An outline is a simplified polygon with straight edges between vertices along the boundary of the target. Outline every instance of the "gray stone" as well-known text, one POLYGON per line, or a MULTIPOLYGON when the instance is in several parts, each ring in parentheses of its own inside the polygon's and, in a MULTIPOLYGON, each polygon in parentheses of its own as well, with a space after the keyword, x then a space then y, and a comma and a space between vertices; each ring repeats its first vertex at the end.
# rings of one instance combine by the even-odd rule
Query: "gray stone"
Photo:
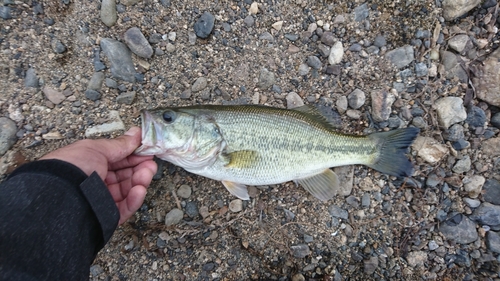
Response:
POLYGON ((322 68, 322 64, 319 58, 315 56, 308 56, 306 63, 311 67, 318 70, 322 68))
POLYGON ((25 81, 25 87, 39 88, 39 80, 34 69, 33 68, 29 68, 26 72, 25 81))
POLYGON ((489 231, 486 236, 486 245, 490 251, 494 252, 495 253, 500 253, 500 234, 497 232, 489 231))
POLYGON ((358 109, 364 105, 366 98, 366 97, 365 93, 361 90, 357 88, 355 90, 348 95, 348 103, 350 107, 354 109, 358 109))
POLYGON ((476 199, 466 198, 463 199, 464 203, 465 203, 471 208, 477 208, 481 203, 481 201, 476 199))
MULTIPOLYGON (((462 181, 463 182, 465 191, 468 192, 468 196, 472 198, 477 198, 481 192, 483 188, 484 182, 485 184, 485 179, 483 176, 479 175, 474 175, 470 177, 464 177, 462 181)), ((492 203, 494 202, 489 202, 492 203)))
POLYGON ((496 226, 500 225, 500 206, 496 205, 494 205, 488 202, 484 202, 475 210, 471 216, 470 216, 472 220, 476 221, 478 223, 487 225, 492 226, 496 226))
POLYGON ((246 26, 251 27, 254 25, 255 21, 254 17, 251 15, 247 15, 249 16, 245 17, 244 21, 242 22, 244 22, 246 26))
POLYGON ((117 19, 117 15, 116 4, 115 0, 102 0, 101 5, 100 16, 101 20, 106 26, 110 27, 114 25, 116 23, 117 19))
POLYGON ((302 99, 298 94, 294 92, 290 92, 286 97, 287 104, 287 108, 290 109, 302 106, 304 105, 304 103, 302 99))
POLYGON ((136 92, 135 91, 132 91, 128 92, 122 93, 116 97, 116 102, 120 104, 124 104, 131 105, 134 101, 136 96, 136 92))
POLYGON ((266 40, 272 42, 274 41, 274 37, 268 32, 266 32, 262 33, 259 37, 259 40, 266 40))
POLYGON ((469 40, 469 39, 468 35, 464 34, 458 34, 448 40, 448 44, 450 47, 451 48, 459 53, 462 53, 464 50, 469 40))
POLYGON ((352 44, 349 48, 349 51, 356 52, 360 52, 362 50, 362 46, 356 43, 352 44))
POLYGON ((467 123, 471 126, 474 127, 484 127, 485 124, 487 119, 484 110, 476 106, 470 106, 468 111, 467 113, 467 117, 465 121, 467 123))
POLYGON ((385 58, 388 60, 398 68, 402 68, 410 64, 414 59, 414 51, 412 46, 411 45, 407 45, 402 47, 389 51, 385 54, 385 58))
POLYGON ((309 243, 313 242, 314 240, 312 236, 305 234, 304 235, 304 242, 309 243))
POLYGON ((85 92, 85 96, 90 100, 95 101, 100 99, 101 98, 101 94, 97 91, 89 89, 88 88, 85 92))
POLYGON ((481 150, 483 154, 483 155, 487 155, 491 157, 500 156, 500 137, 494 137, 496 138, 491 138, 483 141, 481 146, 481 150))
POLYGON ((463 106, 463 102, 461 98, 457 97, 443 97, 435 102, 434 107, 436 109, 438 116, 438 120, 441 126, 447 128, 453 124, 464 121, 467 117, 467 114, 463 106))
POLYGON ((490 121, 491 125, 492 125, 497 128, 500 128, 500 112, 499 112, 495 114, 494 114, 491 119, 490 121))
POLYGON ((7 6, 0 6, 0 18, 7 20, 12 18, 11 13, 11 8, 7 6))
POLYGON ((114 110, 110 110, 112 111, 109 111, 109 117, 110 121, 107 123, 96 125, 87 129, 85 132, 85 136, 88 138, 96 135, 100 135, 114 133, 116 132, 125 130, 125 126, 122 120, 120 119, 119 112, 114 110))
POLYGON ((204 77, 200 77, 196 79, 191 88, 191 91, 194 93, 201 91, 206 88, 208 83, 206 78, 204 77))
POLYGON ((373 44, 377 47, 382 47, 386 45, 386 40, 384 36, 382 35, 377 35, 374 40, 373 44))
POLYGON ((45 86, 42 90, 48 100, 55 104, 59 104, 66 99, 66 98, 63 93, 52 88, 47 86, 45 86))
POLYGON ((369 260, 364 260, 364 273, 370 275, 374 273, 378 267, 379 265, 379 260, 377 256, 373 256, 368 259, 369 260))
MULTIPOLYGON (((226 22, 222 23, 223 30, 226 32, 230 32, 232 28, 231 29, 231 24, 230 24, 226 22)), ((268 32, 264 32, 267 33, 270 35, 268 32)))
POLYGON ((51 43, 52 48, 55 53, 61 54, 65 52, 67 50, 65 45, 58 39, 56 38, 57 39, 53 39, 51 43))
POLYGON ((123 38, 125 42, 131 51, 138 56, 144 58, 150 58, 153 54, 153 50, 151 46, 148 41, 139 28, 135 27, 130 28, 124 33, 123 38))
POLYGON ((339 64, 342 60, 344 53, 342 42, 338 41, 335 43, 334 43, 330 50, 330 53, 328 59, 329 64, 332 65, 339 64))
POLYGON ((454 124, 448 130, 447 129, 443 135, 445 139, 453 142, 457 141, 461 139, 464 139, 465 135, 464 134, 464 129, 462 125, 458 124, 454 124))
POLYGON ((365 3, 359 6, 354 9, 354 17, 355 21, 359 22, 364 20, 365 19, 369 16, 369 8, 367 3, 365 3))
POLYGON ((335 38, 333 33, 328 31, 327 32, 323 32, 323 34, 321 36, 321 42, 325 44, 326 45, 332 47, 335 42, 335 38))
POLYGON ((181 185, 177 191, 177 195, 182 198, 186 199, 190 197, 192 192, 191 187, 188 185, 184 185, 186 184, 182 185, 181 185))
POLYGON ((114 88, 114 89, 118 88, 118 83, 114 80, 110 78, 106 78, 105 81, 105 85, 110 88, 114 88))
POLYGON ((266 89, 272 86, 275 82, 275 77, 274 73, 265 68, 262 68, 259 75, 258 87, 262 89, 266 89))
POLYGON ((420 29, 416 31, 415 36, 418 39, 423 39, 430 38, 431 34, 432 33, 428 30, 422 30, 420 29))
POLYGON ((417 77, 423 77, 428 75, 428 70, 427 66, 424 62, 420 62, 415 64, 415 72, 417 77))
POLYGON ((291 250, 294 257, 299 258, 304 258, 312 253, 308 245, 306 244, 297 244, 299 245, 294 245, 290 247, 291 250))
POLYGON ((474 221, 473 223, 466 215, 458 214, 453 217, 440 224, 439 230, 447 239, 452 240, 460 244, 466 244, 474 242, 478 239, 478 235, 474 221))
POLYGON ((198 216, 199 214, 199 210, 197 205, 196 202, 191 201, 186 203, 185 210, 186 214, 191 218, 194 218, 198 216))
POLYGON ((428 256, 427 252, 423 251, 412 251, 414 252, 409 252, 406 258, 408 264, 411 268, 415 268, 424 267, 427 261, 428 257, 428 256))
POLYGON ((446 78, 451 79, 455 78, 456 76, 462 82, 466 82, 468 81, 468 77, 467 73, 463 68, 460 62, 461 58, 453 53, 448 51, 443 51, 442 53, 441 51, 442 62, 445 71, 444 71, 446 78))
POLYGON ((463 15, 474 8, 480 4, 481 0, 443 0, 442 3, 443 12, 443 16, 446 20, 450 21, 454 19, 463 15))
POLYGON ((465 156, 461 159, 457 161, 452 170, 456 173, 463 173, 468 172, 471 168, 471 161, 469 155, 465 156))
POLYGON ((380 90, 380 91, 371 91, 372 109, 372 116, 375 121, 380 122, 388 120, 389 117, 392 110, 392 105, 395 100, 395 96, 388 92, 380 90))
POLYGON ((18 129, 17 128, 16 123, 10 119, 6 117, 0 117, 0 156, 4 155, 14 144, 17 140, 16 134, 18 129))
POLYGON ((370 194, 368 193, 364 193, 361 199, 361 204, 363 208, 367 208, 370 207, 371 201, 370 194))
POLYGON ((206 11, 205 11, 195 23, 194 26, 194 31, 197 37, 204 39, 208 37, 211 33, 214 27, 215 19, 215 17, 210 13, 206 11))
POLYGON ((299 36, 300 35, 287 33, 283 36, 287 39, 293 42, 297 41, 299 38, 299 36))
POLYGON ((429 240, 428 247, 430 251, 432 251, 437 250, 435 249, 439 248, 439 246, 435 240, 431 240, 430 242, 429 240))
POLYGON ((126 45, 120 42, 113 39, 107 38, 103 38, 100 43, 101 48, 108 59, 110 61, 111 67, 110 67, 113 77, 132 83, 135 82, 135 70, 134 65, 132 61, 131 52, 126 45))
POLYGON ((333 217, 340 218, 346 220, 348 219, 348 212, 345 210, 335 205, 330 205, 328 208, 328 210, 329 214, 333 217))
POLYGON ((304 76, 308 74, 310 71, 310 67, 306 64, 303 63, 299 65, 298 69, 298 73, 300 76, 304 76))
POLYGON ((87 87, 87 89, 98 91, 100 91, 102 87, 102 84, 104 80, 105 76, 103 72, 95 72, 92 76, 87 87))
POLYGON ((339 166, 341 167, 336 167, 334 168, 334 172, 336 173, 339 180, 339 184, 338 195, 343 196, 347 196, 351 194, 353 188, 354 176, 354 170, 353 166, 339 166))
POLYGON ((497 205, 500 205, 500 182, 497 180, 492 178, 487 180, 486 181, 482 187, 483 191, 483 197, 484 201, 497 205))
POLYGON ((166 214, 165 219, 165 225, 168 226, 176 225, 177 224, 182 220, 184 213, 182 210, 175 208, 174 208, 166 214))
POLYGON ((338 111, 338 112, 342 114, 346 112, 348 106, 348 102, 347 97, 343 96, 341 96, 337 99, 336 103, 336 107, 338 111))

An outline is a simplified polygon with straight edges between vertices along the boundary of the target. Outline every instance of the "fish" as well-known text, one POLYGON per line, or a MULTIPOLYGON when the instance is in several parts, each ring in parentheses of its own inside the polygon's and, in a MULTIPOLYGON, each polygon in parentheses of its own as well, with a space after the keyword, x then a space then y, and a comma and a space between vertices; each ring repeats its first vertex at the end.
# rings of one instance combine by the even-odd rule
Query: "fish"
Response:
POLYGON ((206 177, 221 182, 230 193, 243 200, 249 200, 247 186, 270 185, 293 181, 322 201, 331 200, 337 193, 340 186, 338 176, 329 168, 347 165, 365 165, 382 173, 398 177, 407 177, 413 174, 413 165, 405 154, 419 132, 419 128, 411 127, 382 132, 378 132, 362 136, 345 134, 337 131, 313 105, 306 105, 292 109, 286 109, 257 105, 197 105, 184 107, 163 108, 141 111, 142 144, 134 152, 138 155, 152 155, 183 168, 188 172, 206 177))

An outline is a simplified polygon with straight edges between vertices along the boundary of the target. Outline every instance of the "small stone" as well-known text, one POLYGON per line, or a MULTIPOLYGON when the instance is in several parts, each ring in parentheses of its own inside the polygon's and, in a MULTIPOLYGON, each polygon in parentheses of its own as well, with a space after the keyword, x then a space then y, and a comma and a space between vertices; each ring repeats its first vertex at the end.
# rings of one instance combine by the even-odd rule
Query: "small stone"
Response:
POLYGON ((310 72, 310 68, 307 64, 301 63, 303 64, 300 64, 298 69, 298 73, 300 76, 304 76, 308 74, 310 72))
POLYGON ((226 22, 225 21, 222 25, 224 31, 226 32, 230 32, 232 30, 231 26, 232 25, 226 22))
POLYGON ((110 122, 90 127, 85 131, 85 137, 89 138, 90 137, 97 135, 109 134, 112 133, 125 130, 125 126, 122 120, 120 119, 119 112, 115 110, 111 110, 110 112, 109 110, 109 116, 110 122))
POLYGON ((411 268, 415 268, 424 267, 427 262, 428 254, 424 251, 414 251, 407 254, 406 261, 407 259, 408 264, 411 268))
POLYGON ((17 140, 16 134, 18 129, 17 128, 16 123, 10 119, 6 117, 0 117, 0 156, 4 155, 15 143, 17 140))
POLYGON ((342 60, 344 53, 342 42, 338 41, 331 47, 330 52, 328 59, 329 64, 332 65, 339 64, 342 60))
POLYGON ((202 266, 202 270, 205 271, 213 271, 215 269, 216 265, 216 264, 212 262, 208 262, 210 263, 207 263, 202 266))
POLYGON ((0 6, 0 18, 7 20, 12 18, 11 13, 11 8, 7 6, 0 6))
POLYGON ((136 96, 136 92, 135 91, 132 91, 128 92, 122 93, 116 97, 116 102, 120 104, 124 104, 131 105, 134 101, 136 96))
POLYGON ((468 196, 471 198, 477 198, 481 192, 482 189, 485 182, 485 178, 482 176, 478 175, 474 175, 470 177, 466 177, 461 181, 463 182, 465 191, 468 192, 468 196))
POLYGON ((445 20, 450 21, 454 19, 463 15, 477 6, 481 3, 481 0, 443 0, 442 3, 443 12, 443 16, 445 20))
POLYGON ((371 275, 372 274, 376 271, 379 265, 379 260, 377 256, 373 256, 366 260, 364 262, 364 273, 367 274, 371 275))
POLYGON ((384 91, 371 91, 372 109, 372 116, 375 121, 380 122, 388 120, 392 109, 392 105, 395 101, 395 97, 392 93, 384 91))
POLYGON ((56 90, 47 86, 45 86, 42 90, 48 100, 52 102, 54 104, 59 104, 66 99, 66 98, 63 93, 56 90))
POLYGON ((87 87, 87 89, 98 91, 100 91, 104 80, 105 76, 103 72, 95 72, 92 76, 87 87))
POLYGON ((298 94, 294 92, 290 92, 286 97, 287 104, 287 108, 290 109, 302 106, 304 105, 304 103, 302 99, 298 94))
POLYGON ((398 68, 400 69, 410 64, 414 59, 414 54, 413 47, 409 45, 405 45, 407 46, 402 47, 389 51, 385 54, 385 58, 388 60, 398 68))
POLYGON ((107 87, 115 89, 118 88, 118 83, 114 80, 110 78, 106 78, 105 80, 105 84, 107 87))
POLYGON ((362 50, 362 46, 356 43, 355 43, 349 47, 349 51, 356 52, 360 52, 362 50))
POLYGON ((198 216, 199 214, 199 212, 197 204, 194 202, 191 201, 186 203, 185 210, 186 214, 191 218, 194 218, 198 216))
POLYGON ((183 184, 185 185, 181 185, 177 191, 177 195, 182 198, 186 199, 190 197, 192 191, 190 186, 183 184))
POLYGON ((492 125, 497 128, 500 128, 500 112, 499 112, 495 114, 494 114, 490 121, 491 125, 492 125))
POLYGON ((486 119, 486 115, 483 109, 480 108, 476 106, 471 106, 468 111, 467 113, 467 117, 465 121, 467 123, 472 127, 476 127, 483 128, 487 120, 486 119))
POLYGON ((468 244, 473 242, 478 239, 478 235, 474 221, 473 223, 466 215, 458 214, 440 224, 439 230, 447 239, 452 240, 460 244, 468 244))
POLYGON ((151 46, 140 29, 136 27, 132 27, 125 32, 123 38, 125 42, 132 52, 138 56, 144 58, 150 58, 153 54, 153 50, 151 46))
POLYGON ((39 88, 39 80, 34 69, 33 68, 29 68, 26 72, 25 81, 25 87, 39 88))
POLYGON ((370 195, 369 193, 364 193, 361 200, 361 204, 363 208, 367 208, 370 207, 371 202, 370 195))
POLYGON ((85 92, 85 97, 89 99, 90 100, 95 101, 100 99, 101 98, 101 94, 97 91, 89 89, 88 88, 85 92))
POLYGON ((308 56, 306 63, 311 67, 318 70, 322 68, 322 64, 319 58, 315 56, 308 56))
POLYGON ((274 73, 265 68, 262 68, 259 75, 258 87, 262 89, 266 89, 270 87, 274 84, 275 84, 275 77, 274 73))
POLYGON ((448 128, 453 124, 464 121, 467 117, 467 114, 463 105, 463 100, 458 97, 443 97, 435 102, 434 106, 432 106, 436 109, 438 116, 438 121, 443 127, 448 128))
POLYGON ((249 12, 250 15, 254 15, 258 13, 258 3, 256 2, 254 2, 250 5, 249 12))
MULTIPOLYGON (((500 205, 500 182, 497 180, 492 178, 487 180, 486 181, 482 187, 483 191, 483 197, 484 201, 497 205, 500 205)), ((483 179, 482 177, 483 181, 484 183, 484 177, 483 179)))
POLYGON ((328 210, 329 214, 333 217, 342 219, 347 220, 348 218, 348 212, 345 210, 335 205, 330 205, 328 208, 328 210))
POLYGON ((194 25, 194 29, 196 36, 203 39, 208 38, 208 37, 211 33, 214 27, 215 19, 215 17, 210 13, 206 11, 205 11, 196 22, 194 25))
POLYGON ((255 21, 254 17, 251 15, 247 15, 249 16, 245 17, 244 21, 242 22, 244 22, 246 26, 251 27, 254 25, 255 21))
POLYGON ((324 32, 321 36, 321 42, 328 46, 333 46, 333 45, 335 42, 335 38, 332 32, 324 32))
POLYGON ((439 248, 439 246, 435 240, 431 240, 430 242, 429 240, 428 247, 430 251, 432 251, 437 250, 435 249, 439 248))
POLYGON ((422 62, 415 64, 415 72, 417 77, 424 77, 428 75, 428 69, 426 64, 422 62))
POLYGON ((365 3, 355 8, 354 9, 354 17, 355 21, 360 22, 367 18, 369 15, 369 8, 367 3, 365 3))
POLYGON ((167 36, 168 40, 173 41, 171 42, 175 42, 176 38, 176 32, 175 32, 171 31, 173 32, 169 32, 167 36))
POLYGON ((454 124, 443 134, 445 139, 453 142, 458 141, 462 139, 464 139, 465 135, 464 134, 464 129, 462 125, 458 124, 454 124))
POLYGON ((500 225, 500 206, 496 205, 494 205, 488 202, 484 202, 476 209, 470 217, 473 220, 480 224, 484 224, 490 226, 496 226, 500 225))
POLYGON ((45 134, 42 135, 42 138, 48 140, 57 140, 62 139, 64 138, 59 131, 55 131, 53 132, 49 132, 45 134))
POLYGON ((304 242, 309 243, 313 242, 314 240, 315 239, 311 236, 306 234, 304 234, 304 242))
POLYGON ((291 246, 290 248, 294 257, 299 258, 304 258, 312 253, 308 245, 306 244, 299 244, 297 245, 291 246))
POLYGON ((418 156, 428 163, 433 164, 438 163, 446 154, 447 156, 448 151, 447 147, 443 145, 439 142, 433 138, 429 137, 418 136, 412 145, 412 149, 417 152, 418 156))
POLYGON ((483 154, 484 155, 488 155, 491 157, 500 156, 500 137, 494 137, 496 138, 491 138, 483 141, 481 145, 481 150, 483 154))
POLYGON ((463 173, 468 172, 471 168, 471 161, 469 156, 468 155, 464 157, 463 158, 463 159, 458 160, 456 164, 454 166, 452 170, 456 173, 463 173))
POLYGON ((296 34, 293 34, 287 33, 283 36, 287 39, 293 42, 297 41, 299 38, 300 37, 296 34))
POLYGON ((116 40, 107 38, 103 38, 100 43, 101 48, 107 57, 111 64, 111 72, 114 77, 131 83, 135 82, 135 68, 132 59, 130 50, 126 46, 126 45, 116 40))
POLYGON ((188 34, 188 41, 190 45, 195 45, 196 43, 197 35, 193 32, 189 31, 188 34))
POLYGON ((338 111, 338 112, 342 114, 346 112, 348 105, 348 101, 347 97, 343 96, 340 96, 336 102, 336 107, 338 111))
POLYGON ((235 213, 239 212, 243 210, 243 201, 240 199, 234 199, 236 200, 232 200, 229 204, 229 210, 234 213, 235 213))
POLYGON ((365 93, 361 90, 357 88, 355 90, 348 95, 348 102, 350 107, 354 109, 358 109, 364 105, 366 98, 365 93))
POLYGON ((272 26, 275 30, 279 31, 281 30, 283 25, 283 21, 278 21, 274 23, 273 22, 272 26))
POLYGON ((384 36, 382 35, 377 35, 375 38, 373 43, 375 46, 380 48, 386 45, 386 40, 384 36))
POLYGON ((196 80, 193 84, 191 88, 191 91, 194 93, 201 91, 206 88, 208 83, 206 78, 204 77, 200 77, 196 79, 196 80))
POLYGON ((298 273, 292 276, 292 281, 304 281, 306 280, 304 276, 300 273, 298 273))
POLYGON ((117 19, 117 15, 116 4, 115 0, 102 0, 101 5, 100 16, 101 20, 106 26, 110 27, 114 25, 116 23, 117 19))
POLYGON ((330 47, 326 45, 320 43, 319 45, 318 43, 318 50, 322 57, 326 57, 325 58, 329 56, 330 52, 330 47))
POLYGON ((61 54, 65 52, 67 50, 65 45, 58 39, 53 39, 51 43, 52 48, 55 53, 61 54))
POLYGON ((464 50, 469 40, 469 39, 468 35, 464 34, 458 34, 448 40, 448 44, 450 48, 451 48, 459 53, 462 53, 464 50))
POLYGON ((464 198, 463 201, 471 208, 477 208, 481 203, 482 202, 476 199, 466 198, 464 198))
POLYGON ((500 235, 498 232, 490 231, 489 231, 486 236, 486 245, 490 251, 491 251, 498 254, 499 252, 500 254, 500 235))
POLYGON ((166 214, 165 219, 165 225, 168 226, 176 225, 177 224, 182 220, 184 213, 182 210, 175 208, 174 208, 166 214))

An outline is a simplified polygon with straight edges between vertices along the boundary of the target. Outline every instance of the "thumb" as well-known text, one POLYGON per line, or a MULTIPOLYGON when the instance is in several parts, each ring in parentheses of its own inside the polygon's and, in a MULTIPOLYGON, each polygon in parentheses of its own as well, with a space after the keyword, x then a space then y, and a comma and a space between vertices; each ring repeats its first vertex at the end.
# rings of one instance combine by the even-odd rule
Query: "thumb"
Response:
POLYGON ((138 127, 131 127, 125 134, 121 136, 114 139, 100 139, 95 141, 101 142, 97 144, 95 148, 107 158, 108 162, 112 163, 123 159, 132 154, 137 147, 141 144, 141 129, 138 127))

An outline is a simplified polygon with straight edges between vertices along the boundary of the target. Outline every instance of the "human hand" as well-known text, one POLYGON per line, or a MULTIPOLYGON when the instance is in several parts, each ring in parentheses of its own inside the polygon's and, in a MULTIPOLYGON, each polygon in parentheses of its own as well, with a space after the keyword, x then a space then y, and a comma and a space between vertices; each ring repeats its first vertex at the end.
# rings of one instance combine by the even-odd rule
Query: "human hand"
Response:
POLYGON ((138 127, 131 127, 124 135, 114 139, 100 139, 92 140, 88 139, 79 141, 67 146, 54 151, 42 157, 41 159, 59 159, 70 163, 78 167, 89 176, 95 171, 106 184, 120 212, 120 219, 119 224, 123 223, 135 213, 141 206, 144 200, 146 193, 146 188, 150 183, 157 169, 157 165, 153 160, 153 156, 143 156, 131 155, 134 151, 141 143, 141 129, 138 127))

